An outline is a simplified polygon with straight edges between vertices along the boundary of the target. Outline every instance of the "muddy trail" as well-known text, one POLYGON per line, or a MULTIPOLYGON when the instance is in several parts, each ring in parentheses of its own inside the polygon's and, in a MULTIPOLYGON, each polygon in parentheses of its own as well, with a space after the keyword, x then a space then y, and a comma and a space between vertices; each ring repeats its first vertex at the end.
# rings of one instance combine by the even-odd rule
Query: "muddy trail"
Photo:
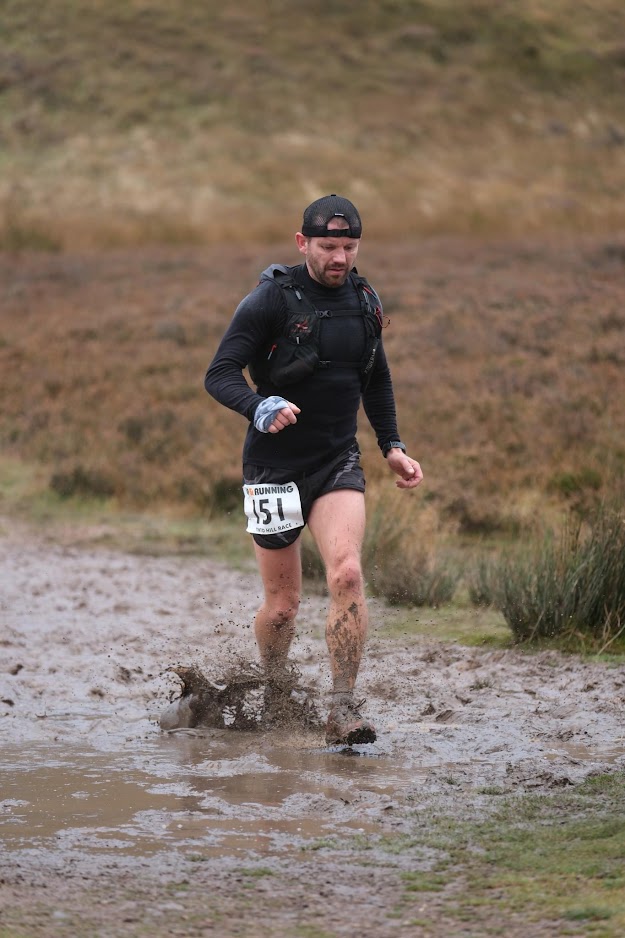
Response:
MULTIPOLYGON (((401 896, 407 872, 427 868, 433 856, 423 829, 433 815, 457 819, 490 811, 489 792, 548 792, 579 784, 592 773, 614 771, 625 763, 623 720, 625 668, 557 654, 471 648, 420 638, 386 636, 394 611, 374 603, 373 625, 359 684, 380 735, 376 743, 347 750, 325 747, 323 730, 313 721, 280 729, 212 725, 163 731, 158 722, 182 686, 173 668, 197 667, 218 679, 233 663, 256 659, 251 625, 261 586, 254 570, 234 570, 206 558, 137 556, 37 535, 6 520, 0 537, 0 932, 1 936, 138 935, 281 935, 308 938, 337 935, 489 935, 486 918, 478 928, 448 916, 445 903, 454 882, 408 908, 401 896), (390 852, 387 844, 402 837, 412 849, 390 852)), ((325 598, 312 595, 304 601, 292 656, 321 716, 328 710, 329 678, 323 636, 325 598)), ((509 917, 505 935, 528 934, 523 918, 509 917)), ((548 922, 531 934, 561 934, 548 922)))

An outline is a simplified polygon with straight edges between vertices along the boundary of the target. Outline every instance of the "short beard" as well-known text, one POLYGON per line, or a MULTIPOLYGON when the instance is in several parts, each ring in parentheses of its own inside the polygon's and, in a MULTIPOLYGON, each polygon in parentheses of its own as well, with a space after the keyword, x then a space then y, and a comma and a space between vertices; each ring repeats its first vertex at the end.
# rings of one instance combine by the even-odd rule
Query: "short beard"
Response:
POLYGON ((349 269, 340 272, 336 271, 335 273, 340 273, 342 279, 338 280, 330 279, 325 269, 319 269, 315 266, 311 266, 311 271, 314 278, 323 285, 332 288, 337 288, 343 285, 347 280, 349 273, 349 269))

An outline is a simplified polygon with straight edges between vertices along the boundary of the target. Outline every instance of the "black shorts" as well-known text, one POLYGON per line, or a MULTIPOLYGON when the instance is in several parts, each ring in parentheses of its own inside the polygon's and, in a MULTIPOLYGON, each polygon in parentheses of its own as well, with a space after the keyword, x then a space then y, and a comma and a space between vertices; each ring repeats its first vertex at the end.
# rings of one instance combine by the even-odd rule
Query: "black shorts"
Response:
MULTIPOLYGON (((306 522, 314 503, 319 497, 335 490, 348 489, 365 492, 365 478, 360 462, 360 451, 357 444, 353 444, 350 449, 336 457, 327 464, 311 473, 295 478, 287 471, 270 467, 257 466, 247 463, 243 464, 244 483, 250 485, 266 483, 280 484, 292 481, 296 483, 300 493, 303 517, 306 522)), ((251 534, 258 546, 269 549, 281 549, 295 542, 302 532, 302 526, 284 532, 268 535, 251 534)))

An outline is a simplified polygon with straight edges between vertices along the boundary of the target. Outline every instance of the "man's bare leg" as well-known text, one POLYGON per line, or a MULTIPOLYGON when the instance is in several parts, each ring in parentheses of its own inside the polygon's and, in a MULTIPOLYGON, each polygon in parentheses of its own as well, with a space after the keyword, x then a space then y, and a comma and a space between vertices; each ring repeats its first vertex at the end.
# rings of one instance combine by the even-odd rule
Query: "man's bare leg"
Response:
POLYGON ((309 527, 316 541, 325 564, 330 598, 330 604, 326 628, 326 637, 330 658, 333 681, 333 701, 326 728, 326 741, 331 744, 352 744, 373 742, 376 737, 375 728, 361 715, 354 699, 353 691, 362 657, 367 632, 368 618, 361 562, 361 552, 365 528, 364 494, 353 490, 337 490, 321 497, 314 504, 308 520, 309 527))
POLYGON ((361 660, 367 631, 368 617, 361 563, 361 552, 365 526, 364 494, 354 490, 343 489, 326 494, 315 502, 307 522, 325 564, 330 600, 326 629, 326 637, 330 658, 334 689, 337 693, 353 691, 361 660))
POLYGON ((298 612, 301 589, 301 570, 300 549, 299 540, 287 547, 275 550, 266 549, 255 544, 256 557, 264 588, 264 599, 255 616, 255 634, 262 663, 267 670, 278 672, 286 665, 288 653, 295 631, 295 618, 298 612))

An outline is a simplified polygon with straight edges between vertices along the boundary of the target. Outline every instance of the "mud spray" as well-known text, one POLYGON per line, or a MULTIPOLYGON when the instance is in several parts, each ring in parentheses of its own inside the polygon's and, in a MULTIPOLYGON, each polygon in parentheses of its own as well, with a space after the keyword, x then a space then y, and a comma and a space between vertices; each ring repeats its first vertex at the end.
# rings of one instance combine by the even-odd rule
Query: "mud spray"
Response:
POLYGON ((182 685, 180 694, 159 717, 159 726, 165 731, 187 728, 205 727, 245 731, 270 728, 322 729, 313 688, 304 686, 300 671, 292 664, 277 672, 268 673, 256 663, 239 658, 220 675, 207 676, 196 666, 176 666, 166 669, 178 677, 182 685))

